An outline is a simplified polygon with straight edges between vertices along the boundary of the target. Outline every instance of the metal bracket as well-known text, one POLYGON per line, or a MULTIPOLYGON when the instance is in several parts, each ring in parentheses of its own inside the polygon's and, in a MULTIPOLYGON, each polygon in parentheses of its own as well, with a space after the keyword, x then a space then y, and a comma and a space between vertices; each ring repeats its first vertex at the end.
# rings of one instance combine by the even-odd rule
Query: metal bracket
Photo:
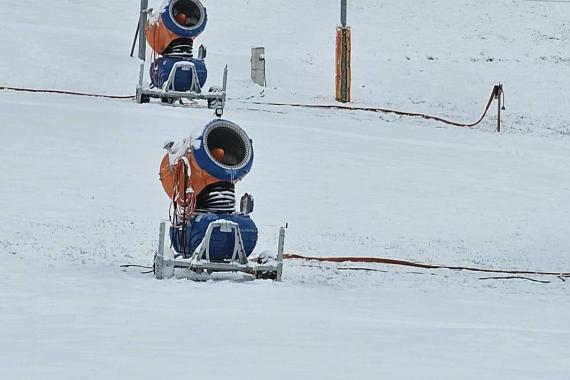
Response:
POLYGON ((164 97, 168 96, 168 94, 172 89, 177 71, 180 70, 188 70, 192 71, 192 83, 191 87, 189 91, 198 94, 202 93, 200 87, 196 69, 194 62, 183 61, 179 61, 174 64, 167 80, 164 84, 162 90, 164 97))
POLYGON ((281 282, 283 267, 283 256, 285 233, 285 227, 280 228, 277 258, 271 262, 260 263, 254 260, 247 260, 239 227, 235 222, 219 220, 211 222, 201 243, 189 259, 174 259, 174 254, 171 248, 166 248, 166 222, 161 222, 159 232, 159 247, 154 259, 154 274, 157 279, 174 278, 176 268, 183 268, 187 270, 187 278, 193 278, 192 274, 205 272, 240 272, 250 274, 257 278, 273 279, 281 282), (210 261, 209 245, 214 227, 228 233, 234 233, 235 239, 234 248, 231 260, 224 262, 214 262, 210 261))
POLYGON ((234 248, 231 260, 231 262, 237 262, 241 264, 247 264, 247 258, 240 231, 238 224, 234 222, 225 220, 218 220, 210 223, 208 227, 205 235, 201 243, 195 251, 190 260, 193 261, 201 261, 203 260, 210 261, 210 244, 211 238, 214 228, 219 228, 222 233, 234 233, 234 248))

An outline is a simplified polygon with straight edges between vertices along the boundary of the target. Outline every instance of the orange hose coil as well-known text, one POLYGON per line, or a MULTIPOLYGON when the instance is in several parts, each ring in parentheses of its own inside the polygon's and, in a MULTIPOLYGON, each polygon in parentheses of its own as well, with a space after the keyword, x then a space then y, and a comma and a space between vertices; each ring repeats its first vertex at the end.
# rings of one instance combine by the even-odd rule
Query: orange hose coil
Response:
POLYGON ((188 172, 190 173, 190 177, 186 182, 184 177, 185 173, 184 168, 185 164, 185 160, 179 159, 175 165, 171 167, 168 154, 163 157, 160 167, 160 180, 164 190, 171 200, 176 193, 182 195, 176 201, 179 207, 189 207, 191 199, 186 196, 188 188, 192 185, 193 194, 198 195, 206 186, 220 181, 220 180, 208 174, 206 171, 199 167, 194 158, 192 152, 188 152, 185 156, 190 165, 188 172))

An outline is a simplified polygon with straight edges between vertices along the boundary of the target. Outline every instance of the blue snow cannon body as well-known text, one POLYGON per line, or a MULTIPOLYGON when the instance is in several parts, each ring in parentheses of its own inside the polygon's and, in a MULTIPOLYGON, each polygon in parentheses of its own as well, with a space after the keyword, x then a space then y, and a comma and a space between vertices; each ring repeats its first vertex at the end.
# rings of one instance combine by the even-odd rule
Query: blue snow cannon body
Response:
MULTIPOLYGON (((224 214, 202 213, 195 216, 186 224, 186 228, 171 227, 170 232, 170 237, 174 250, 187 258, 191 257, 193 253, 202 241, 211 222, 222 219, 238 223, 246 255, 249 256, 253 251, 256 245, 258 237, 258 230, 254 222, 249 216, 240 214, 224 214)), ((221 232, 219 228, 214 228, 210 241, 210 261, 222 261, 231 259, 233 252, 235 240, 233 232, 221 232)))
MULTIPOLYGON (((175 63, 182 61, 192 62, 196 69, 199 87, 201 88, 205 85, 207 78, 207 69, 204 60, 186 57, 170 57, 166 56, 157 58, 150 67, 150 74, 152 85, 157 88, 162 88, 169 77, 175 63)), ((193 77, 192 70, 183 67, 177 69, 171 90, 178 91, 189 91, 192 87, 194 78, 193 77)))

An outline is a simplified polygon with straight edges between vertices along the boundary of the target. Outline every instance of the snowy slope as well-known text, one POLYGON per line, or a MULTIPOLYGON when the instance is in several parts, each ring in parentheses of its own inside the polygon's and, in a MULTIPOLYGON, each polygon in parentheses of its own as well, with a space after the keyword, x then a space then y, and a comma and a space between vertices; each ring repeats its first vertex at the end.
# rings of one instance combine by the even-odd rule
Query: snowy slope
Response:
POLYGON ((568 372, 568 288, 558 284, 494 283, 465 277, 458 281, 456 273, 447 278, 390 271, 379 275, 316 270, 302 277, 303 268, 293 264, 285 283, 255 282, 194 283, 187 281, 159 282, 133 274, 126 275, 95 266, 26 265, 9 256, 2 264, 7 271, 0 279, 1 288, 13 290, 3 295, 0 318, 0 367, 7 378, 20 379, 143 379, 182 377, 215 379, 290 378, 343 379, 349 378, 432 379, 566 379, 568 372))
MULTIPOLYGON (((353 98, 357 104, 392 107, 412 111, 433 113, 468 121, 477 120, 494 83, 501 81, 505 86, 508 111, 504 117, 508 128, 539 134, 567 135, 570 121, 563 110, 568 109, 570 100, 563 95, 570 84, 569 27, 570 5, 563 2, 526 1, 406 0, 391 2, 376 0, 350 2, 349 21, 353 30, 353 98)), ((4 82, 16 85, 63 88, 99 92, 133 94, 139 64, 128 55, 138 16, 138 0, 46 2, 4 0, 0 20, 3 29, 0 42, 6 57, 0 64, 0 76, 4 82)), ((212 83, 220 84, 223 66, 230 65, 230 95, 236 99, 258 95, 259 91, 249 81, 249 56, 251 46, 265 46, 267 50, 269 88, 265 92, 267 99, 330 102, 334 94, 334 38, 338 15, 338 3, 324 0, 301 1, 245 0, 231 6, 223 1, 209 1, 205 3, 211 16, 206 31, 197 41, 209 47, 208 66, 212 83)), ((162 2, 157 0, 149 2, 156 7, 162 2)))
MULTIPOLYGON (((113 379, 182 376, 210 378, 301 378, 566 379, 570 365, 567 360, 570 311, 567 282, 555 277, 530 276, 547 284, 522 280, 481 280, 486 274, 373 266, 378 271, 345 271, 346 266, 287 261, 283 284, 261 281, 159 282, 137 270, 120 271, 122 263, 150 264, 157 242, 158 222, 167 217, 168 203, 157 180, 162 141, 181 138, 212 118, 208 110, 66 96, 0 92, 0 267, 0 372, 10 378, 113 379)), ((354 42, 354 97, 356 105, 376 105, 437 114, 467 121, 477 119, 493 83, 503 80, 507 92, 506 133, 494 134, 492 117, 475 131, 444 127, 425 121, 358 112, 323 111, 253 105, 246 100, 331 103, 336 2, 252 1, 207 3, 211 21, 201 41, 207 43, 211 84, 219 83, 224 64, 230 64, 230 97, 226 117, 243 126, 255 142, 256 160, 252 172, 237 189, 257 196, 254 218, 261 230, 259 249, 275 250, 278 226, 289 221, 286 251, 309 255, 387 257, 433 263, 514 269, 570 271, 570 152, 568 145, 568 45, 569 4, 520 1, 360 1, 349 8, 354 42), (249 47, 267 46, 269 87, 263 94, 249 82, 249 47)), ((0 61, 0 84, 131 95, 137 76, 137 61, 127 56, 137 16, 138 1, 40 3, 6 0, 0 15, 0 48, 6 53, 0 61)))

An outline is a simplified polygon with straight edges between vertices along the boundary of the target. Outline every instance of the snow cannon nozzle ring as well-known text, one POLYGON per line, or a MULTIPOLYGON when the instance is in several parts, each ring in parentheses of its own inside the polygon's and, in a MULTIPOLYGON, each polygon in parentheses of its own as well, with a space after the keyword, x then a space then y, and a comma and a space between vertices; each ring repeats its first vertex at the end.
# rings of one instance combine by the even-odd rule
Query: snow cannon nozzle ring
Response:
POLYGON ((181 37, 194 38, 198 36, 205 28, 207 21, 207 14, 206 9, 200 1, 201 0, 170 0, 168 6, 163 10, 162 17, 166 27, 172 32, 181 37))
POLYGON ((155 15, 151 15, 148 23, 145 28, 145 32, 148 43, 157 54, 162 55, 170 44, 175 40, 182 39, 194 39, 204 31, 208 20, 206 9, 199 0, 169 0, 155 15))
POLYGON ((195 139, 201 143, 197 144, 192 144, 192 150, 197 163, 203 169, 209 174, 214 177, 224 181, 235 182, 243 178, 250 170, 252 166, 254 153, 252 143, 245 131, 236 124, 230 121, 222 119, 216 119, 205 126, 200 135, 195 139))

